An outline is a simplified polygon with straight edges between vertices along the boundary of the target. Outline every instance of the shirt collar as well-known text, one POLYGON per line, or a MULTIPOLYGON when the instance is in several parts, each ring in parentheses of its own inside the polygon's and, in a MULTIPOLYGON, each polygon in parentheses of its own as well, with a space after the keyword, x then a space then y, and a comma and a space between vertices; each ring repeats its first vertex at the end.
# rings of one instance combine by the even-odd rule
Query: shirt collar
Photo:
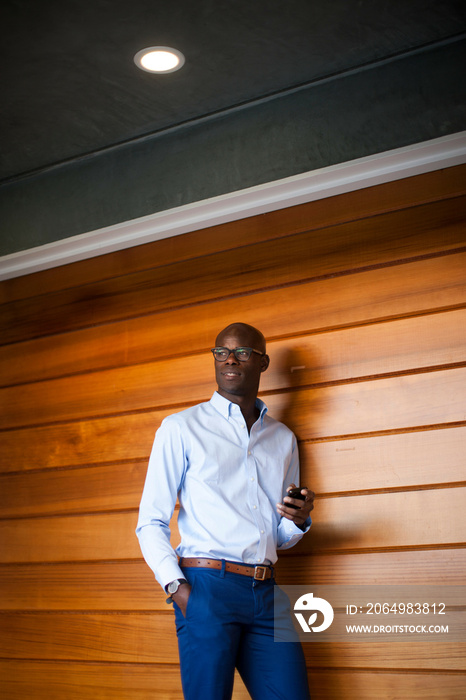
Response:
MULTIPOLYGON (((230 401, 215 391, 210 401, 216 410, 220 413, 228 420, 232 412, 233 407, 238 405, 230 401)), ((256 405, 260 411, 261 426, 262 425, 266 414, 268 409, 264 402, 260 399, 256 397, 256 405)))

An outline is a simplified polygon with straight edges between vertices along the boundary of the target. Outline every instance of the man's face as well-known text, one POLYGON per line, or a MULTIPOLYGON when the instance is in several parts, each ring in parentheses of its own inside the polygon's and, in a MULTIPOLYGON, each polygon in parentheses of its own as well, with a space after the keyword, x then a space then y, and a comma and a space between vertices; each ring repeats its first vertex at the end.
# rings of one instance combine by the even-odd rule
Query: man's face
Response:
MULTIPOLYGON (((226 398, 234 401, 234 397, 244 397, 255 398, 259 385, 261 373, 267 369, 269 362, 269 358, 253 352, 248 361, 242 362, 238 361, 232 352, 225 361, 221 362, 214 360, 216 379, 219 393, 226 398)), ((251 347, 264 352, 264 348, 261 342, 254 333, 242 328, 221 332, 217 338, 216 345, 234 349, 238 347, 251 347)))

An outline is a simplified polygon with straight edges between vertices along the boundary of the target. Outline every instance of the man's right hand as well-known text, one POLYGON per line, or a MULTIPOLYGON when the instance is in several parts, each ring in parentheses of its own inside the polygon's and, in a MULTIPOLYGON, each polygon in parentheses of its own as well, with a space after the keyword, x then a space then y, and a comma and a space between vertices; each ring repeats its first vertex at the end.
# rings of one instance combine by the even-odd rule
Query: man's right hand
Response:
POLYGON ((173 601, 177 604, 181 611, 184 617, 186 617, 186 612, 188 600, 191 592, 191 585, 188 583, 182 583, 179 587, 175 594, 172 595, 173 601))

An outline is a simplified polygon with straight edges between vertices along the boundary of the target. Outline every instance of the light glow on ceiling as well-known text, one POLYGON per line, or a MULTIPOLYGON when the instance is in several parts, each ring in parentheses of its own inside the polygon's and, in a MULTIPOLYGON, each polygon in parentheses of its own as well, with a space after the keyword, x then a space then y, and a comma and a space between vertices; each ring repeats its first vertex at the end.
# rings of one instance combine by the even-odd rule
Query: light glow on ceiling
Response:
POLYGON ((138 68, 148 72, 157 73, 170 73, 178 70, 184 65, 185 59, 181 52, 173 48, 160 46, 151 47, 138 51, 134 57, 134 61, 138 68))

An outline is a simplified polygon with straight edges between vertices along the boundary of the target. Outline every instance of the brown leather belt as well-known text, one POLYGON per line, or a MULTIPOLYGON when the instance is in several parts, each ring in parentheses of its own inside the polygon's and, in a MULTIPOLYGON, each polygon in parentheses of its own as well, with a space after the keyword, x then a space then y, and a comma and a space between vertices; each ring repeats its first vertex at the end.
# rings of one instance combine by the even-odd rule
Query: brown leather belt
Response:
MULTIPOLYGON (((238 563, 225 561, 225 571, 252 577, 256 580, 263 581, 273 578, 274 574, 272 567, 265 565, 253 566, 249 566, 238 563)), ((222 560, 202 558, 181 558, 179 561, 179 566, 188 568, 193 567, 209 568, 218 570, 222 570, 222 560)))

